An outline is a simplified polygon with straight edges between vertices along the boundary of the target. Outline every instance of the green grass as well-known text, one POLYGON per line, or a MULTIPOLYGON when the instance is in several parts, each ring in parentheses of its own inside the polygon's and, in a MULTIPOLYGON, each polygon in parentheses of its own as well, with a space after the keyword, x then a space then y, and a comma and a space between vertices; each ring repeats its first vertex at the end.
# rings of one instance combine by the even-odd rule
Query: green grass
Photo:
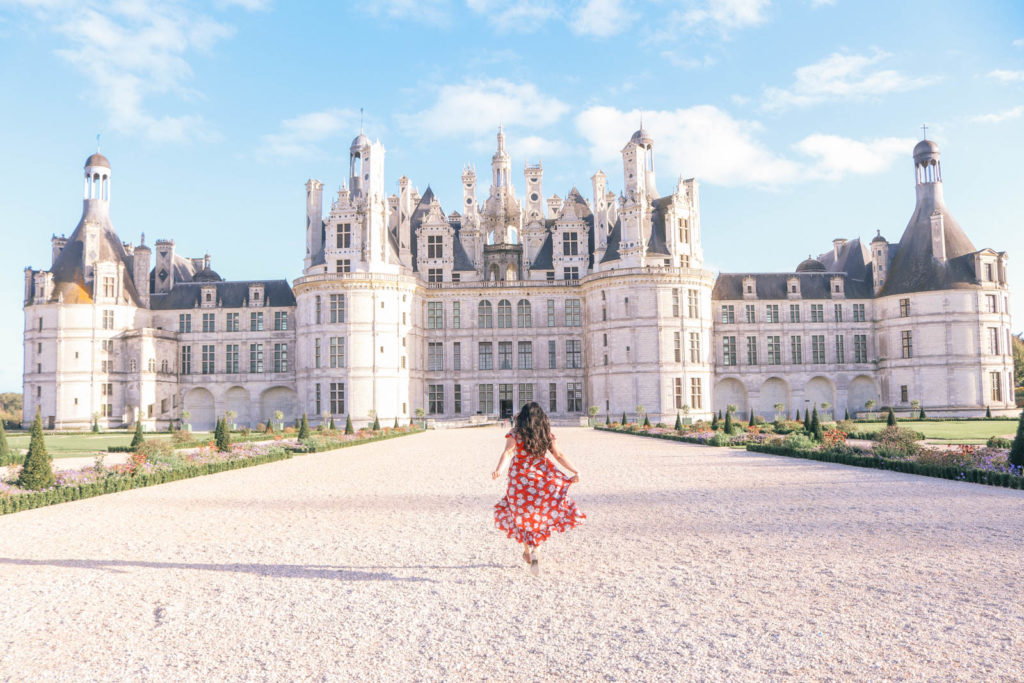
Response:
MULTIPOLYGON (((1008 420, 978 421, 936 421, 898 420, 899 426, 923 433, 927 439, 943 443, 953 443, 984 444, 990 436, 999 436, 1008 435, 1011 439, 1016 432, 1017 422, 1008 420)), ((884 422, 876 423, 858 423, 858 428, 867 431, 882 430, 885 426, 884 422)))
MULTIPOLYGON (((101 452, 106 452, 108 446, 129 446, 133 437, 133 432, 105 433, 89 433, 49 435, 45 437, 45 444, 50 455, 55 459, 73 457, 93 456, 101 452)), ((7 437, 10 447, 22 453, 28 448, 29 435, 25 433, 17 434, 8 433, 7 437)), ((146 434, 146 439, 169 439, 170 435, 166 433, 146 434)), ((205 432, 196 432, 195 438, 204 438, 209 434, 205 432)))

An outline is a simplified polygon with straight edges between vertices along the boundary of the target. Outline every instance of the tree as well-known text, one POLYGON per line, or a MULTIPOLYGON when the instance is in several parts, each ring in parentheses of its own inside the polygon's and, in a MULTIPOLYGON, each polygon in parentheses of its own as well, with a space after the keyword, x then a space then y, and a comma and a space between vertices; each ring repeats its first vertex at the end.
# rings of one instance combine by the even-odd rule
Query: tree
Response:
POLYGON ((730 435, 733 433, 732 411, 727 408, 725 416, 724 429, 725 434, 730 435))
POLYGON ((336 430, 336 426, 332 415, 330 418, 328 429, 331 431, 335 431, 336 430))
POLYGON ((845 411, 845 413, 844 420, 848 421, 851 419, 850 416, 848 408, 845 411))
POLYGON ((141 420, 136 420, 136 424, 134 434, 130 446, 131 452, 137 452, 137 450, 143 443, 144 439, 141 420))
POLYGON ((28 451, 25 457, 23 468, 17 484, 22 488, 32 490, 38 490, 50 488, 56 483, 52 467, 52 461, 46 449, 43 434, 42 419, 38 409, 32 424, 28 451))
POLYGON ((93 413, 93 419, 91 429, 92 433, 98 433, 100 430, 98 421, 99 413, 93 413))
POLYGON ((425 429, 426 425, 425 424, 425 420, 423 420, 426 414, 424 409, 421 407, 415 409, 414 413, 417 418, 420 418, 421 423, 421 427, 425 429))
POLYGON ((274 411, 274 417, 278 422, 280 426, 280 429, 284 429, 283 421, 284 413, 280 410, 274 411))
POLYGON ((824 440, 824 434, 823 430, 816 407, 815 407, 812 415, 811 424, 811 429, 810 431, 813 437, 816 441, 821 442, 824 440))
POLYGON ((298 433, 298 438, 301 440, 308 439, 310 436, 310 429, 306 413, 303 413, 302 415, 298 433))
POLYGON ((926 415, 925 411, 922 406, 919 415, 919 419, 922 420, 926 419, 926 415))
POLYGON ((189 421, 191 417, 191 411, 183 411, 181 414, 181 420, 189 431, 191 430, 190 428, 189 421))
POLYGON ((266 422, 265 429, 265 433, 268 434, 272 434, 274 430, 273 427, 273 423, 271 418, 268 418, 266 422))
POLYGON ((621 422, 620 424, 624 426, 627 424, 627 419, 626 414, 624 411, 622 414, 621 422))
POLYGON ((778 402, 773 405, 776 415, 776 420, 778 420, 782 414, 785 407, 782 402, 778 402))
MULTIPOLYGON (((812 432, 811 412, 805 409, 804 416, 804 430, 807 434, 811 434, 812 432)), ((816 412, 816 406, 815 409, 816 412)))
POLYGON ((235 410, 228 410, 225 414, 227 419, 229 432, 233 428, 234 422, 238 414, 235 410))
POLYGON ((399 427, 399 423, 397 415, 396 416, 394 422, 393 428, 396 429, 400 428, 399 427))
POLYGON ((921 404, 919 400, 915 399, 910 402, 912 413, 916 413, 919 412, 921 404))
POLYGON ((891 427, 897 425, 897 421, 894 413, 892 407, 889 407, 887 417, 887 426, 891 427))
POLYGON ((821 403, 822 411, 822 417, 827 417, 827 412, 831 406, 831 403, 827 402, 823 402, 821 403))
POLYGON ((346 414, 346 423, 344 433, 349 435, 354 433, 351 420, 350 415, 346 414))
POLYGON ((799 409, 797 409, 794 421, 799 422, 801 421, 801 418, 799 409))
POLYGON ((651 427, 651 422, 650 424, 649 416, 645 414, 644 417, 643 427, 651 427))
POLYGON ((379 420, 379 415, 378 417, 375 413, 374 418, 374 420, 372 426, 372 430, 375 431, 379 431, 381 428, 379 420))
POLYGON ((677 415, 675 423, 674 428, 677 432, 682 430, 682 426, 681 417, 679 413, 677 411, 677 415))
POLYGON ((606 426, 610 426, 610 416, 607 412, 606 415, 606 426))
POLYGON ((719 421, 718 414, 713 413, 713 415, 711 423, 711 429, 716 431, 719 427, 719 421))
POLYGON ((12 464, 15 456, 8 443, 2 420, 0 420, 0 466, 3 466, 12 464))
POLYGON ((755 414, 751 406, 748 406, 749 424, 751 427, 755 426, 755 414))
POLYGON ((875 401, 870 399, 865 402, 865 409, 870 412, 877 405, 875 401))
POLYGON ((226 416, 218 419, 215 432, 215 444, 218 450, 222 452, 228 452, 230 449, 230 433, 226 416))
POLYGON ((1019 420, 1015 439, 1013 441, 1009 455, 1009 463, 1019 468, 1024 467, 1024 411, 1022 411, 1019 420))

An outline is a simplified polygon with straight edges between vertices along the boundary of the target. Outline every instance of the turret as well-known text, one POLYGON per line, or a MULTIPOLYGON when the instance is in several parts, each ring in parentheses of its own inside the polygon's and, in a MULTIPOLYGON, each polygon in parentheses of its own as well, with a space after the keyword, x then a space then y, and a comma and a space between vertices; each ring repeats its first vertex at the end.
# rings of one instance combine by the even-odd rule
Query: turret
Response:
POLYGON ((887 276, 889 244, 886 239, 882 237, 879 230, 870 243, 871 251, 871 258, 874 276, 874 292, 876 296, 881 289, 887 276))
POLYGON ((60 255, 69 240, 63 235, 59 236, 53 235, 51 239, 52 254, 51 267, 60 255))
POLYGON ((175 245, 174 240, 156 240, 156 257, 153 293, 168 293, 173 289, 175 278, 174 262, 175 258, 175 245))
POLYGON ((463 190, 463 208, 462 215, 466 217, 475 216, 478 214, 478 210, 475 193, 476 181, 477 180, 475 171, 471 166, 467 164, 464 169, 462 176, 463 190))
POLYGON ((150 301, 150 280, 149 275, 151 267, 151 250, 145 243, 145 234, 143 233, 140 240, 140 244, 133 249, 132 256, 132 276, 135 287, 139 296, 139 302, 142 307, 148 308, 150 301))
POLYGON ((595 270, 599 267, 600 262, 604 255, 607 247, 607 239, 609 230, 607 200, 607 177, 600 169, 592 178, 594 209, 595 251, 594 260, 595 270))
POLYGON ((505 188, 510 185, 510 157, 505 147, 505 136, 502 127, 499 126, 499 130, 497 134, 497 149, 492 158, 492 196, 496 194, 495 190, 501 188, 505 188))
POLYGON ((534 164, 526 164, 524 170, 524 176, 526 184, 526 223, 538 222, 543 223, 545 218, 543 193, 542 188, 543 169, 542 162, 534 164))
POLYGON ((324 249, 323 239, 324 235, 323 220, 323 204, 322 191, 323 185, 319 180, 311 179, 306 184, 306 252, 305 267, 308 269, 316 259, 317 255, 324 249))

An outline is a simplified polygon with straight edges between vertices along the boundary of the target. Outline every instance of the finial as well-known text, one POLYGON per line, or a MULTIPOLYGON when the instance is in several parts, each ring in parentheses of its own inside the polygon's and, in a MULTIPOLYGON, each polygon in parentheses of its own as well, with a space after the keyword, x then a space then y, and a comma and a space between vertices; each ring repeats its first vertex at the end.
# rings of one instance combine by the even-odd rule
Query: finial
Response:
POLYGON ((140 242, 140 246, 145 246, 145 234, 143 231, 141 234, 140 242))
POLYGON ((363 132, 363 118, 364 110, 361 106, 360 111, 360 133, 362 136, 363 132))
POLYGON ((101 152, 100 151, 100 138, 101 134, 97 132, 96 136, 97 148, 97 153, 101 152))
POLYGON ((926 135, 927 127, 924 123, 921 127, 922 129, 922 139, 927 139, 926 135))
POLYGON ((639 110, 640 120, 640 129, 643 130, 643 110, 641 109, 639 110))

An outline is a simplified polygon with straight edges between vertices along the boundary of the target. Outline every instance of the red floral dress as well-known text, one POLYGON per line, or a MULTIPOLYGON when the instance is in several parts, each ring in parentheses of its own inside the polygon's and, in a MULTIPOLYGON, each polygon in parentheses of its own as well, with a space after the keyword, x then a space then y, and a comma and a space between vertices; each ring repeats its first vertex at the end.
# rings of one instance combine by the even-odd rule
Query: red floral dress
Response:
POLYGON ((570 479, 554 466, 546 456, 539 458, 531 456, 524 448, 523 440, 511 431, 505 436, 516 438, 516 449, 510 466, 507 492, 504 498, 494 506, 495 525, 518 542, 536 546, 548 539, 553 531, 563 532, 576 526, 586 519, 586 515, 579 511, 575 502, 568 497, 570 479))

